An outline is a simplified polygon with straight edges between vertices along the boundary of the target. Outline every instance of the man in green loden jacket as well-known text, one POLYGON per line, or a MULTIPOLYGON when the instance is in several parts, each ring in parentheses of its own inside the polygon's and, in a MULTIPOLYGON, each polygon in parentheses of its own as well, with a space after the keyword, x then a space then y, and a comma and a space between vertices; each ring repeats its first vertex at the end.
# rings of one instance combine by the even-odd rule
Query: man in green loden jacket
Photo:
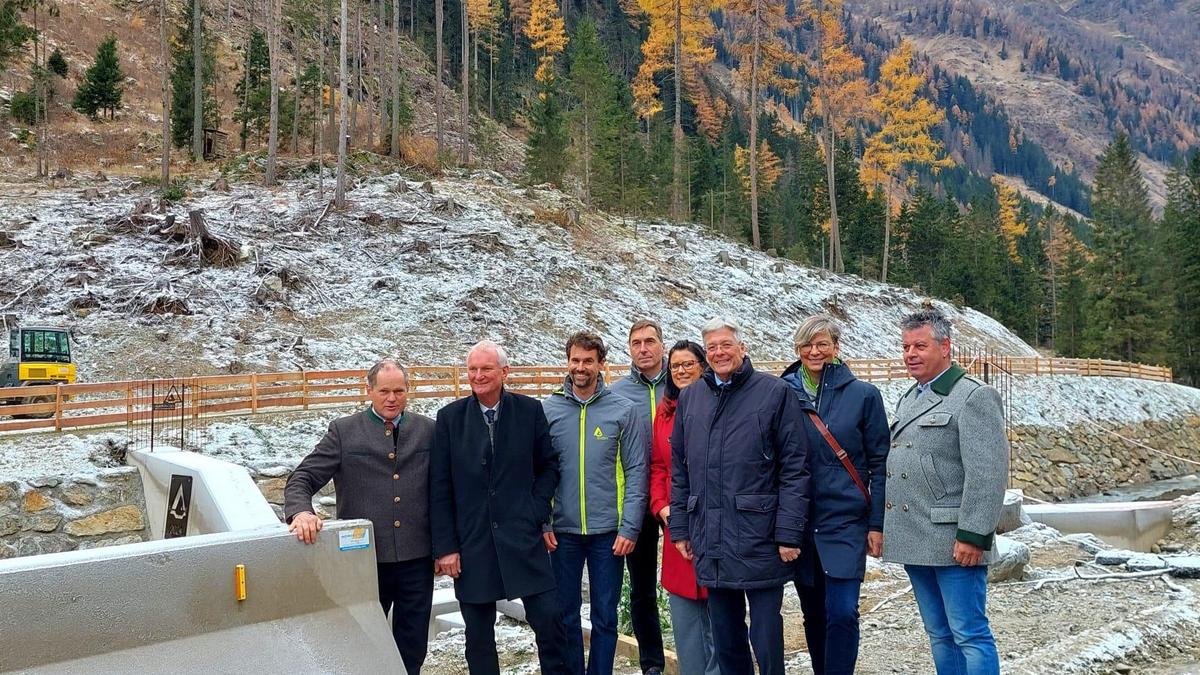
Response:
POLYGON ((608 391, 601 374, 607 351, 600 336, 579 331, 566 342, 569 372, 562 388, 543 401, 554 448, 559 455, 560 481, 555 495, 551 535, 548 539, 564 623, 567 630, 567 662, 573 673, 585 673, 580 613, 583 567, 587 564, 590 590, 591 651, 586 670, 589 675, 603 675, 612 672, 617 636, 617 608, 622 586, 623 558, 635 548, 648 498, 647 428, 633 403, 608 391))

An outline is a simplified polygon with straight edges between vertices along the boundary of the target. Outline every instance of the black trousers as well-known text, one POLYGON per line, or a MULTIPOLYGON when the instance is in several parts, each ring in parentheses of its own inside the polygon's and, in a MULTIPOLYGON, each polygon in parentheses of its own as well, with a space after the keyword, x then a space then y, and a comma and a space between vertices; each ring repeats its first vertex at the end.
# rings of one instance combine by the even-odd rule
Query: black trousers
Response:
POLYGON ((434 574, 432 558, 426 557, 408 561, 378 564, 379 597, 385 615, 391 612, 393 636, 408 675, 418 675, 426 657, 429 625, 432 603, 434 574))
MULTIPOLYGON (((566 638, 559 612, 556 590, 551 590, 522 598, 527 622, 534 631, 538 651, 541 674, 549 675, 566 675, 569 671, 566 661, 566 638)), ((465 622, 466 658, 469 672, 473 675, 500 675, 498 656, 495 640, 496 602, 472 603, 460 602, 459 607, 465 622)))
POLYGON ((658 581, 657 566, 659 546, 659 522, 647 512, 633 552, 625 558, 630 580, 630 612, 632 626, 639 650, 639 664, 643 673, 652 668, 665 669, 664 650, 658 611, 657 598, 658 581))
POLYGON ((783 586, 770 588, 742 590, 734 589, 708 588, 708 610, 721 675, 754 675, 754 666, 751 657, 751 646, 761 675, 784 675, 782 602, 783 586), (750 624, 748 632, 746 624, 746 608, 749 604, 750 624))

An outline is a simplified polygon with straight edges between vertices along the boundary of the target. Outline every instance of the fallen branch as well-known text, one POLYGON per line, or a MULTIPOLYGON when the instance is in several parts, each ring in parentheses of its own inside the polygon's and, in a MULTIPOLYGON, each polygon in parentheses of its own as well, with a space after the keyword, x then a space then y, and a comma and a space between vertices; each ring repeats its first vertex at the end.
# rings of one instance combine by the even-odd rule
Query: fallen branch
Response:
POLYGON ((884 599, 868 610, 863 614, 869 614, 879 610, 891 602, 907 594, 912 591, 912 586, 909 585, 884 599))
MULTIPOLYGON (((317 219, 314 222, 312 227, 314 231, 317 229, 322 221, 326 216, 334 203, 331 199, 326 205, 324 209, 317 219)), ((303 233, 304 229, 302 226, 301 230, 303 233)))
POLYGON ((26 294, 41 285, 46 279, 57 271, 60 266, 55 267, 40 277, 31 284, 16 294, 11 300, 0 307, 0 310, 5 310, 13 306, 26 294))
POLYGON ((1045 584, 1081 580, 1091 581, 1104 580, 1133 580, 1159 576, 1165 573, 1164 569, 1149 570, 1137 572, 1113 573, 1090 575, 1082 575, 1077 568, 1072 568, 1073 576, 1052 577, 1036 580, 1007 582, 1001 585, 1007 586, 1034 585, 1030 592, 1040 590, 1045 584))

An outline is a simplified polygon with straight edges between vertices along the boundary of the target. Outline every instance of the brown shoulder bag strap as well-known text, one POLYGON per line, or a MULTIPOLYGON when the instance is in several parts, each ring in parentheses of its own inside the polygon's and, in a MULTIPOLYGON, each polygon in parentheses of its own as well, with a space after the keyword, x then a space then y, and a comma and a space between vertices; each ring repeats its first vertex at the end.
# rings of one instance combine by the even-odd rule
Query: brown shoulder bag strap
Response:
POLYGON ((870 495, 868 489, 863 482, 848 455, 834 437, 815 411, 805 410, 806 413, 851 477, 869 505, 870 505, 870 495))

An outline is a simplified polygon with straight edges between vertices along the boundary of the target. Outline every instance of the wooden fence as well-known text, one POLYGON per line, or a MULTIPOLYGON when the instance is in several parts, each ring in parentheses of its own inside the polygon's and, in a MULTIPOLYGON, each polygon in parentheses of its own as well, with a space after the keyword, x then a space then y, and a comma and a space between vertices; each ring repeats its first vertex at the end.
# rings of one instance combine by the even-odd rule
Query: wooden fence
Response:
MULTIPOLYGON (((172 415, 196 419, 219 414, 294 411, 320 407, 365 403, 365 370, 330 370, 199 377, 169 380, 184 383, 188 392, 172 415)), ((132 426, 147 419, 146 412, 157 402, 145 394, 151 383, 148 379, 107 382, 0 388, 0 401, 31 400, 36 402, 0 406, 0 431, 61 430, 81 427, 120 425, 132 426)), ((1173 378, 1170 368, 1106 360, 1022 358, 1005 357, 1003 368, 1014 375, 1065 375, 1123 377, 1168 382, 1173 378)), ((409 398, 456 398, 470 393, 465 367, 412 366, 409 398)), ((532 395, 547 395, 561 383, 566 373, 565 366, 513 366, 507 383, 512 390, 532 395)), ((893 359, 850 359, 846 362, 860 379, 877 383, 909 379, 902 361, 893 359)), ((778 373, 789 364, 785 360, 756 362, 756 368, 778 373)), ((627 373, 627 368, 614 365, 606 368, 606 379, 611 382, 627 373)), ((977 372, 984 364, 978 361, 969 365, 977 372)))

